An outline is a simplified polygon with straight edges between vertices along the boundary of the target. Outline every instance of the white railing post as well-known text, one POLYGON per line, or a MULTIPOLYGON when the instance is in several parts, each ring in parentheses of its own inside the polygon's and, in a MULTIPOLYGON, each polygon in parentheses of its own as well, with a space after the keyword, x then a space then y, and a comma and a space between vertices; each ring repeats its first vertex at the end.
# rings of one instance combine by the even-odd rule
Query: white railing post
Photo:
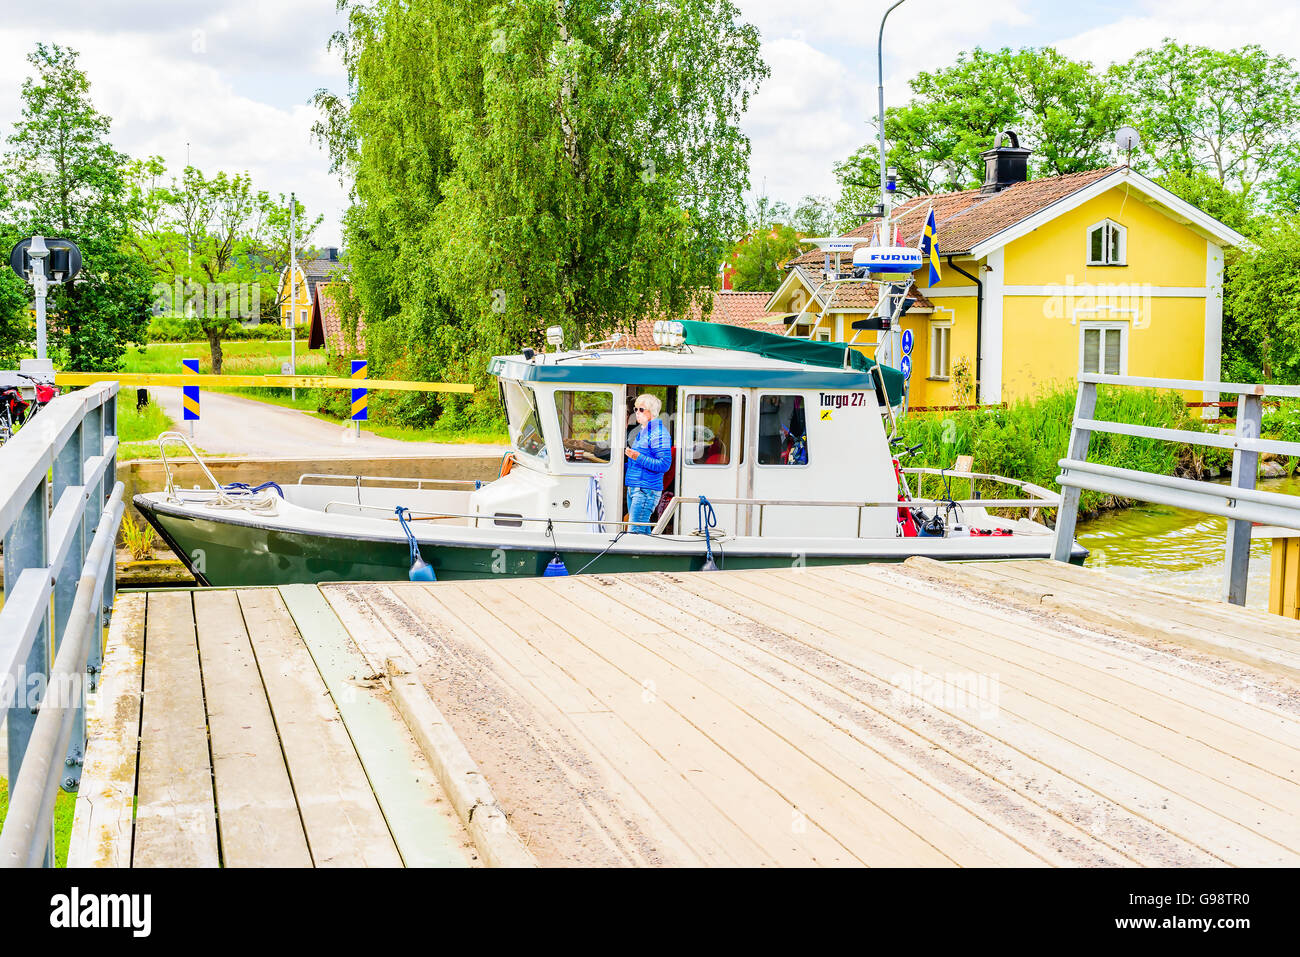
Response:
MULTIPOLYGON (((1224 601, 1244 606, 1246 598, 1252 524, 1249 520, 1232 519, 1228 522, 1224 586, 1224 601)), ((1245 439, 1259 439, 1262 431, 1262 397, 1257 394, 1242 394, 1238 405, 1236 436, 1245 439)), ((1231 487, 1241 489, 1255 489, 1259 457, 1258 452, 1237 448, 1233 453, 1231 487)))
MULTIPOLYGON (((1057 512, 1053 553, 1053 560, 1068 563, 1072 551, 1081 491, 1078 487, 1067 486, 1062 489, 1061 503, 1057 512)), ((1080 419, 1093 419, 1096 405, 1096 386, 1093 382, 1080 382, 1067 458, 1078 461, 1085 461, 1088 454, 1091 432, 1078 426, 1080 419)))

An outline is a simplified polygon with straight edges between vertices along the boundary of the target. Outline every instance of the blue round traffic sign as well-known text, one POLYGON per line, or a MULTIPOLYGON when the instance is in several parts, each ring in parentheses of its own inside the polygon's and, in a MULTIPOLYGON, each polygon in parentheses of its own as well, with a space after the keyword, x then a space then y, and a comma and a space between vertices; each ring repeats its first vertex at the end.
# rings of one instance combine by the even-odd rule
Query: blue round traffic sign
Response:
POLYGON ((905 329, 902 334, 902 340, 901 345, 903 356, 910 356, 913 350, 914 340, 913 332, 909 329, 905 329))
POLYGON ((900 363, 900 370, 904 376, 905 380, 909 380, 912 373, 912 365, 910 356, 904 355, 900 363))

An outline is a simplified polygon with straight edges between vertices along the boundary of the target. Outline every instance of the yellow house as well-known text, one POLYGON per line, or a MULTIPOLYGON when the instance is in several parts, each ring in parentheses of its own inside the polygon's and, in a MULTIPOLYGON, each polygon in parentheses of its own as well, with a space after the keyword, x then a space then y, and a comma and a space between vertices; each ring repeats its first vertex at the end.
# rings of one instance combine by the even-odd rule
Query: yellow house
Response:
POLYGON ((322 250, 319 255, 296 260, 292 274, 288 268, 282 271, 279 281, 280 312, 282 325, 300 324, 310 322, 317 285, 328 282, 332 275, 341 268, 338 247, 332 247, 322 250))
MULTIPOLYGON (((934 209, 941 262, 941 280, 928 286, 928 267, 915 272, 914 303, 900 325, 914 333, 909 401, 913 407, 1000 402, 1036 394, 1043 387, 1073 379, 1081 372, 1217 381, 1220 376, 1224 248, 1247 243, 1246 238, 1131 169, 1122 166, 1026 181, 1027 149, 1021 148, 1011 133, 1012 146, 1002 146, 1003 135, 986 153, 986 182, 980 189, 914 198, 893 210, 906 244, 916 247, 930 208, 934 209), (965 381, 972 386, 963 396, 957 387, 965 381)), ((854 312, 826 306, 825 255, 818 250, 792 259, 785 281, 767 303, 767 311, 793 313, 810 300, 815 321, 788 332, 873 348, 880 333, 853 329, 854 312)), ((876 223, 871 221, 845 235, 868 241, 876 223)), ((857 287, 864 305, 875 306, 874 287, 857 287)))

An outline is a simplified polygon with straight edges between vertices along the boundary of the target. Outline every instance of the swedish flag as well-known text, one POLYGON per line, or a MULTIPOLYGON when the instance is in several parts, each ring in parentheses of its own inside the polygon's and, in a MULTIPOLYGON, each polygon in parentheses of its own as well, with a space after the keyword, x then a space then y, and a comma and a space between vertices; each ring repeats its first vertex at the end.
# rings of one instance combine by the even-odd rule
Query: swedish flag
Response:
POLYGON ((931 207, 923 230, 920 247, 924 261, 929 264, 929 285, 934 286, 941 278, 939 252, 936 239, 937 230, 933 208, 931 207))

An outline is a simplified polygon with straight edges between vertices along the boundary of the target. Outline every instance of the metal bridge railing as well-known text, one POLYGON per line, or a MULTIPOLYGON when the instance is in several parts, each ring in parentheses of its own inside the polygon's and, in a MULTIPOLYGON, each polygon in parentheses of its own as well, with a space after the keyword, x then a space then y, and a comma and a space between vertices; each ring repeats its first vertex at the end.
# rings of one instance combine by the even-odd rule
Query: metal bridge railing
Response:
POLYGON ((1079 376, 1079 388, 1067 457, 1059 461, 1061 471, 1056 480, 1062 488, 1053 558, 1067 561, 1075 532, 1081 491, 1086 489, 1126 498, 1228 517, 1224 600, 1240 605, 1245 604, 1251 527, 1254 521, 1300 530, 1300 496, 1261 491, 1255 488, 1259 453, 1300 456, 1300 443, 1261 439, 1262 405, 1264 398, 1300 398, 1300 387, 1084 374, 1079 376), (1240 395, 1235 433, 1195 432, 1096 419, 1097 385, 1111 385, 1240 395), (1234 452, 1230 485, 1170 477, 1132 469, 1100 465, 1086 461, 1093 432, 1099 432, 1228 449, 1234 452))
POLYGON ((0 448, 0 531, 4 544, 4 604, 0 611, 0 713, 7 719, 9 811, 0 834, 0 866, 52 866, 54 857, 53 814, 57 789, 74 790, 79 784, 85 749, 85 696, 96 684, 101 663, 103 633, 115 595, 115 542, 123 511, 123 484, 116 482, 116 382, 103 382, 56 398, 0 448))

